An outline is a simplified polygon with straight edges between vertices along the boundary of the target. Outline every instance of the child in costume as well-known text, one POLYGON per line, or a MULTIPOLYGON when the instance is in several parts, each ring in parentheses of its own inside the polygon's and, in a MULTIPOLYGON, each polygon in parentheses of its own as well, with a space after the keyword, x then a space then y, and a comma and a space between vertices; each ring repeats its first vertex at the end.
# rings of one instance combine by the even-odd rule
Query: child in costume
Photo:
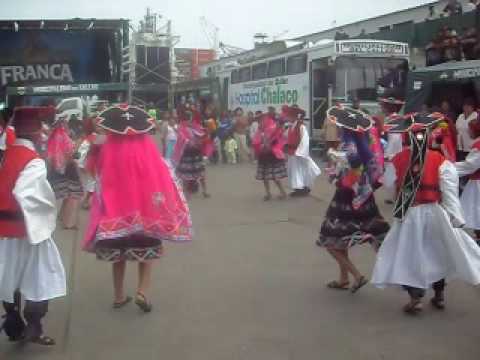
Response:
POLYGON ((226 141, 225 142, 225 151, 227 158, 227 163, 230 164, 236 164, 237 162, 237 157, 238 145, 232 134, 229 134, 226 141))

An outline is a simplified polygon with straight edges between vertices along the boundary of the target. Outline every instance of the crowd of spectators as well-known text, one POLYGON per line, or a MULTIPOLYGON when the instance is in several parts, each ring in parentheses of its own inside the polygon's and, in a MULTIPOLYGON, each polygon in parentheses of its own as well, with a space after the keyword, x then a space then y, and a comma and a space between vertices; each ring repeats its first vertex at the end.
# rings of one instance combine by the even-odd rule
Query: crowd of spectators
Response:
POLYGON ((447 26, 444 26, 433 40, 426 46, 426 56, 427 66, 435 65, 446 62, 454 61, 471 60, 480 59, 480 46, 478 32, 476 27, 464 28, 460 35, 457 31, 447 26))
POLYGON ((440 17, 461 15, 467 13, 476 12, 475 26, 465 27, 459 32, 452 28, 446 25, 441 28, 437 35, 426 47, 426 58, 427 66, 437 65, 441 63, 453 61, 472 60, 480 59, 480 0, 471 0, 463 5, 457 0, 450 0, 441 13, 437 16, 433 4, 429 9, 429 14, 426 20, 433 20, 440 17))

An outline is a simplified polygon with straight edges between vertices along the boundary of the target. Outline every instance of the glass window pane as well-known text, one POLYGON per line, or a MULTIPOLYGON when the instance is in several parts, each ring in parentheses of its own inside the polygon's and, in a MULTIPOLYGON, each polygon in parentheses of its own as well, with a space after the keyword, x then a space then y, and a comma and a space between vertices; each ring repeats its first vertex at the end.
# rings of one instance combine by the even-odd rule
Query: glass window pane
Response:
POLYGON ((250 67, 246 67, 239 70, 239 78, 240 82, 246 82, 251 80, 251 69, 250 67))
POLYGON ((288 58, 287 61, 287 74, 289 75, 303 73, 307 71, 307 58, 306 54, 302 54, 294 56, 288 58))
POLYGON ((266 63, 262 63, 253 66, 253 75, 252 73, 253 80, 265 79, 267 76, 267 65, 266 63))
POLYGON ((281 59, 274 60, 270 62, 269 61, 268 72, 268 77, 272 77, 281 76, 285 74, 285 62, 283 58, 281 59))

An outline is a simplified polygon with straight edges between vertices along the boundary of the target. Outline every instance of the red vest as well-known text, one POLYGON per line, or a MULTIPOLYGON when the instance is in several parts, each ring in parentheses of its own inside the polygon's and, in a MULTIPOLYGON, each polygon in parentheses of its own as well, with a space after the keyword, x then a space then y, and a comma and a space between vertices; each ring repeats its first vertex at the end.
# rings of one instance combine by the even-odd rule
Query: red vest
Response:
MULTIPOLYGON (((471 180, 480 180, 480 169, 479 169, 474 173, 469 176, 470 181, 471 180)), ((480 140, 477 140, 472 146, 472 150, 475 149, 478 151, 480 151, 480 140)))
POLYGON ((295 155, 297 149, 301 141, 301 136, 300 129, 302 124, 299 120, 296 125, 292 128, 289 129, 288 134, 288 140, 287 138, 288 144, 288 154, 292 156, 295 155))
POLYGON ((25 238, 27 233, 21 208, 14 197, 13 192, 17 179, 28 163, 34 159, 39 158, 39 155, 34 151, 24 146, 18 145, 8 147, 4 155, 3 161, 0 165, 0 177, 1 181, 0 192, 0 237, 13 238, 25 238))
MULTIPOLYGON (((416 195, 415 201, 415 205, 434 203, 441 201, 440 180, 439 170, 446 158, 439 152, 430 150, 427 150, 421 183, 416 195)), ((410 158, 410 149, 407 148, 393 158, 393 163, 397 172, 397 190, 403 184, 403 180, 408 169, 410 158)))

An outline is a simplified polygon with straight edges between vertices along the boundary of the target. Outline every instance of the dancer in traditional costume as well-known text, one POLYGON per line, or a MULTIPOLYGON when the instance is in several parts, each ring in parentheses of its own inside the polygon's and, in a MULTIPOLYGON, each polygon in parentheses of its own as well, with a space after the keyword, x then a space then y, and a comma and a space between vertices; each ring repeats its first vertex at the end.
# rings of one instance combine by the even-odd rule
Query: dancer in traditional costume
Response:
POLYGON ((257 165, 256 179, 264 182, 265 192, 264 200, 269 202, 272 198, 270 186, 270 180, 275 183, 280 193, 279 199, 286 199, 287 195, 281 180, 287 178, 287 171, 285 161, 285 155, 283 149, 286 142, 284 136, 284 131, 283 127, 279 126, 270 114, 265 114, 262 118, 257 132, 252 141, 252 145, 255 151, 258 162, 257 165))
POLYGON ((54 108, 37 108, 24 107, 15 109, 13 119, 17 138, 13 144, 7 148, 3 159, 0 164, 0 298, 6 311, 6 318, 2 327, 12 341, 25 340, 43 345, 54 345, 55 341, 43 333, 42 320, 48 312, 48 300, 66 296, 66 280, 64 268, 58 250, 52 237, 56 226, 56 214, 55 197, 48 181, 45 163, 34 148, 40 139, 42 129, 41 118, 48 113, 54 116, 54 108), (22 317, 20 313, 22 295, 26 302, 22 317))
POLYGON ((176 170, 178 177, 182 180, 184 189, 188 197, 195 190, 199 181, 204 199, 211 197, 207 190, 206 177, 206 169, 204 157, 209 157, 212 153, 214 149, 213 144, 209 138, 205 129, 199 124, 198 119, 194 118, 192 112, 179 112, 180 122, 177 133, 177 139, 171 160, 176 170))
POLYGON ((372 126, 372 122, 370 118, 360 111, 339 106, 329 109, 327 121, 332 121, 339 127, 341 140, 338 151, 330 150, 330 155, 336 167, 331 173, 330 179, 336 186, 335 194, 329 206, 325 219, 321 225, 320 234, 317 245, 325 248, 337 262, 340 270, 339 279, 326 284, 329 288, 345 290, 350 288, 353 294, 369 282, 361 273, 349 258, 349 249, 357 244, 370 243, 376 251, 390 228, 388 224, 381 215, 375 201, 374 192, 379 185, 379 181, 383 172, 370 148, 370 135, 369 131, 372 126), (350 287, 350 274, 354 279, 354 284, 350 287))
POLYGON ((461 204, 465 217, 465 227, 475 230, 476 240, 480 244, 480 120, 472 120, 469 124, 470 135, 473 140, 472 149, 464 161, 456 163, 456 167, 459 177, 468 176, 469 180, 465 187, 460 199, 461 204))
POLYGON ((53 128, 49 137, 47 145, 47 153, 48 179, 51 184, 57 199, 62 202, 59 216, 65 229, 73 230, 77 230, 77 214, 79 203, 83 196, 83 189, 78 169, 73 157, 76 149, 75 142, 71 139, 66 118, 56 121, 52 126, 53 128))
POLYGON ((97 259, 113 263, 114 300, 113 308, 121 308, 132 300, 124 291, 124 280, 127 261, 137 261, 139 277, 135 302, 144 312, 152 311, 152 303, 148 300, 150 288, 153 260, 160 258, 163 252, 163 241, 185 242, 192 239, 192 226, 189 209, 180 186, 170 166, 161 156, 156 144, 148 133, 156 124, 145 111, 135 107, 124 106, 110 108, 99 114, 98 125, 108 132, 105 143, 101 145, 96 156, 97 190, 93 197, 89 225, 86 232, 83 247, 87 251, 96 254, 97 259))
POLYGON ((288 160, 287 165, 289 185, 293 192, 290 194, 292 197, 307 196, 310 192, 315 180, 321 173, 320 169, 310 156, 310 148, 309 146, 310 140, 307 128, 303 123, 303 117, 305 113, 301 109, 287 106, 283 110, 286 118, 290 125, 287 138, 288 144, 288 160))
POLYGON ((433 285, 435 294, 430 303, 436 308, 441 309, 445 307, 444 298, 445 278, 455 277, 475 285, 480 283, 480 249, 469 235, 461 229, 465 223, 458 196, 458 175, 454 165, 439 152, 428 148, 430 128, 436 122, 442 118, 434 114, 428 116, 420 114, 413 114, 398 120, 389 131, 394 132, 407 132, 410 144, 393 159, 395 170, 395 182, 398 193, 394 214, 395 220, 379 251, 371 282, 378 287, 395 286, 403 286, 410 296, 410 302, 403 308, 407 314, 417 314, 423 310, 422 301, 427 289, 433 285))

